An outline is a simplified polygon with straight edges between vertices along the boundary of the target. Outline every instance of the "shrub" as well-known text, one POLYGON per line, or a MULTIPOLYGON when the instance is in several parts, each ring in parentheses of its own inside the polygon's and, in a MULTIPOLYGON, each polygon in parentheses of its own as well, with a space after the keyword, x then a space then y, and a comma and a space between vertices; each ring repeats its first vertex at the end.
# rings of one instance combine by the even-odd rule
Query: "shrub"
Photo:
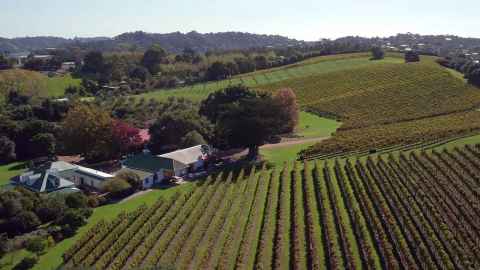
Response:
POLYGON ((84 195, 81 193, 74 193, 66 196, 65 201, 66 205, 70 208, 78 209, 81 208, 87 208, 88 206, 88 198, 84 195))
POLYGON ((65 238, 73 237, 74 236, 76 231, 69 225, 67 224, 63 226, 62 225, 61 235, 60 239, 64 237, 65 238))
POLYGON ((377 47, 373 47, 371 51, 372 52, 372 56, 371 60, 379 60, 384 58, 384 54, 385 54, 381 47, 379 47, 375 46, 377 47))
POLYGON ((15 143, 8 138, 4 136, 0 136, 0 164, 10 162, 16 159, 15 147, 15 143))
POLYGON ((89 207, 94 208, 98 207, 100 204, 100 203, 96 196, 89 196, 87 200, 87 203, 89 207))
POLYGON ((30 269, 37 263, 38 259, 35 257, 26 257, 16 265, 13 268, 13 270, 25 270, 30 269))
POLYGON ((25 244, 25 248, 29 251, 38 255, 39 255, 43 253, 47 247, 47 241, 41 237, 35 237, 27 240, 25 244))
POLYGON ((44 223, 52 221, 57 219, 62 216, 67 207, 65 203, 62 199, 55 197, 50 197, 45 200, 40 202, 36 207, 35 211, 36 215, 40 218, 41 222, 44 223))
POLYGON ((113 179, 108 181, 105 185, 105 191, 109 192, 113 198, 122 198, 129 195, 131 193, 132 187, 126 180, 119 178, 115 178, 113 179))
POLYGON ((420 60, 419 54, 417 52, 411 51, 407 51, 405 54, 405 61, 406 63, 413 62, 419 62, 420 60))
POLYGON ((118 174, 117 177, 119 178, 127 181, 133 189, 137 190, 141 188, 142 186, 143 181, 138 174, 129 171, 125 171, 118 174))
POLYGON ((188 133, 182 138, 181 142, 180 147, 185 148, 192 147, 198 145, 202 145, 206 144, 206 142, 202 135, 198 132, 195 130, 188 133))
POLYGON ((12 226, 15 231, 23 233, 28 232, 32 230, 41 224, 41 223, 38 217, 33 212, 29 211, 21 211, 19 214, 12 218, 10 225, 12 226))
POLYGON ((63 226, 64 225, 68 225, 74 230, 86 224, 86 220, 91 214, 92 210, 87 208, 82 208, 84 209, 68 209, 62 217, 57 221, 57 225, 63 226))

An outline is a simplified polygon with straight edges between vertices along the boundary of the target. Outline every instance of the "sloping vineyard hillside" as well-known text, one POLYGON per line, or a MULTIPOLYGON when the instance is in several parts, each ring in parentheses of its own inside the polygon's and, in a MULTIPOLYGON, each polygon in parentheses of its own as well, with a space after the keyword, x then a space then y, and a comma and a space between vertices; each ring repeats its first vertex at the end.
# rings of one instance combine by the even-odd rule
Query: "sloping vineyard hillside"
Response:
POLYGON ((480 111, 466 111, 468 112, 455 113, 434 117, 420 119, 416 120, 383 125, 376 125, 363 128, 344 130, 337 130, 335 136, 302 151, 301 156, 306 159, 315 159, 325 154, 340 154, 347 155, 357 150, 362 151, 374 149, 381 150, 385 147, 396 147, 407 146, 415 144, 429 143, 448 138, 455 138, 460 137, 480 131, 480 111))
POLYGON ((348 69, 341 71, 298 79, 291 79, 278 84, 269 85, 264 88, 273 91, 285 87, 290 87, 295 90, 300 104, 305 108, 314 112, 335 115, 344 123, 342 130, 381 124, 387 124, 469 110, 480 105, 480 91, 473 87, 454 77, 441 66, 431 63, 392 64, 384 63, 383 64, 360 68, 348 69))
POLYGON ((210 93, 230 86, 242 84, 246 86, 254 88, 287 80, 296 78, 297 79, 317 74, 325 74, 337 71, 354 68, 367 67, 384 64, 382 63, 400 64, 403 60, 399 58, 397 54, 388 55, 386 58, 380 61, 369 61, 369 53, 353 53, 351 54, 345 54, 324 56, 312 58, 301 62, 285 66, 274 68, 261 70, 254 72, 235 76, 224 80, 201 83, 180 87, 173 89, 162 89, 135 96, 139 98, 154 98, 158 100, 164 100, 171 96, 182 97, 195 100, 204 100, 210 93))
POLYGON ((64 268, 89 267, 96 269, 134 269, 158 266, 172 266, 178 269, 479 269, 480 265, 480 211, 478 206, 480 187, 480 146, 469 146, 447 152, 414 153, 408 156, 369 158, 364 161, 355 160, 287 164, 279 169, 224 174, 207 180, 188 193, 178 194, 170 199, 159 200, 151 207, 142 207, 133 212, 121 214, 114 221, 98 223, 64 254, 64 268))
POLYGON ((324 116, 339 119, 343 124, 332 138, 313 146, 301 154, 305 158, 312 159, 320 155, 377 149, 393 145, 407 144, 455 137, 477 132, 480 128, 476 120, 479 116, 476 110, 480 105, 480 91, 475 87, 467 84, 437 64, 429 58, 425 58, 423 62, 404 64, 383 63, 367 67, 346 69, 341 71, 290 79, 285 81, 264 86, 263 90, 272 91, 284 87, 290 87, 295 90, 301 106, 305 109, 324 116))

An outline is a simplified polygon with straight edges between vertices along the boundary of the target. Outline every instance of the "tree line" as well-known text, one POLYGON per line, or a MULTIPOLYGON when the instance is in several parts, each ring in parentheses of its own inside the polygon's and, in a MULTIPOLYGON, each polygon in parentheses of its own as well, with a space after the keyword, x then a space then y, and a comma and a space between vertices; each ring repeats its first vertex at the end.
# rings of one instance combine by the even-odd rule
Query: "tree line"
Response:
POLYGON ((456 70, 464 75, 464 78, 471 84, 480 87, 480 63, 469 58, 464 54, 460 54, 455 56, 446 56, 448 57, 438 59, 437 61, 440 65, 456 70))

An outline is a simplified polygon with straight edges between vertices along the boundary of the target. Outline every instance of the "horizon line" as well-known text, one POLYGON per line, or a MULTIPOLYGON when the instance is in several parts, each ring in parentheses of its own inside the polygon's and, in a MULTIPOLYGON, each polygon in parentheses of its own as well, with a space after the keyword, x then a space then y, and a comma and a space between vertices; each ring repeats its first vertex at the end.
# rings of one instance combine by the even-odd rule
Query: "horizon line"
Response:
POLYGON ((275 36, 279 36, 294 40, 306 42, 317 42, 325 39, 330 40, 334 40, 347 37, 372 38, 385 38, 392 37, 398 35, 404 34, 408 34, 424 36, 449 36, 454 37, 465 38, 480 39, 480 37, 466 36, 462 36, 454 34, 427 34, 410 32, 410 31, 397 33, 388 35, 370 35, 368 36, 364 35, 352 34, 333 37, 320 37, 315 40, 310 40, 293 38, 286 35, 275 33, 270 34, 264 33, 259 33, 244 31, 233 31, 205 32, 201 32, 194 30, 182 32, 183 31, 163 32, 149 32, 142 30, 137 30, 133 31, 128 31, 117 34, 111 36, 107 35, 87 36, 76 35, 72 36, 67 36, 44 34, 36 35, 14 36, 6 36, 0 35, 0 39, 7 39, 11 40, 15 39, 32 38, 59 38, 71 40, 80 39, 85 39, 104 38, 113 39, 123 34, 142 32, 148 34, 158 34, 162 35, 178 33, 185 35, 191 33, 198 33, 203 35, 208 34, 236 33, 240 33, 258 35, 275 36))

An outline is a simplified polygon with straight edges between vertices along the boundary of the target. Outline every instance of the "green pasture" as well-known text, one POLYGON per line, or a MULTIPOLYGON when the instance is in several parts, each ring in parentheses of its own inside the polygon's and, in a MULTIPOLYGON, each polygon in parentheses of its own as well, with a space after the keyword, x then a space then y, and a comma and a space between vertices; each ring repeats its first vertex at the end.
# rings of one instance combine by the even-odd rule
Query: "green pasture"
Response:
POLYGON ((54 97, 60 97, 64 95, 65 93, 65 89, 70 86, 79 86, 82 80, 73 78, 71 75, 66 75, 64 76, 59 76, 55 77, 47 78, 46 82, 47 82, 48 95, 54 97))

